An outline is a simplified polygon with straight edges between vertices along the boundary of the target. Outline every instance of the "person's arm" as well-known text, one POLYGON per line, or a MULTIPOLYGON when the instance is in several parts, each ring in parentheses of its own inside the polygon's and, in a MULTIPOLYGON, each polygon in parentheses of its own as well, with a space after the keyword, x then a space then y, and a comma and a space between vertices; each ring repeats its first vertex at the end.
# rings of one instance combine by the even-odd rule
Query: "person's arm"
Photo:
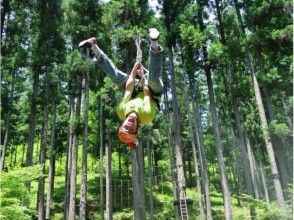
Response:
POLYGON ((138 71, 139 76, 141 77, 142 83, 142 89, 144 93, 144 102, 150 102, 152 99, 152 93, 147 83, 147 81, 144 74, 144 70, 142 66, 141 67, 138 71))
POLYGON ((135 84, 135 80, 137 73, 138 66, 141 64, 137 62, 135 63, 130 75, 129 76, 129 77, 126 83, 124 98, 122 98, 126 101, 127 101, 131 98, 134 88, 135 84))

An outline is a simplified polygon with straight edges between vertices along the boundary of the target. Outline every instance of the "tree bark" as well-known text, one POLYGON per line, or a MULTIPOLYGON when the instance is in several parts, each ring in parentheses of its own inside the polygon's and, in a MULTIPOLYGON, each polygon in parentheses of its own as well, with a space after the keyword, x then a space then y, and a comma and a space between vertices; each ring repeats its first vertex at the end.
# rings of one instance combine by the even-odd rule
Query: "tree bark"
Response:
MULTIPOLYGON (((286 205, 283 194, 279 174, 277 167, 276 161, 275 160, 275 156, 271 139, 269 134, 267 130, 268 126, 268 125, 262 100, 259 86, 253 64, 252 56, 247 51, 245 56, 247 67, 251 75, 253 84, 254 91, 256 102, 258 109, 261 125, 263 131, 263 135, 270 165, 274 184, 277 201, 280 208, 286 210, 286 205)), ((234 0, 236 12, 242 33, 244 35, 246 35, 239 7, 237 0, 234 0)))
POLYGON ((11 13, 11 8, 9 2, 9 0, 5 0, 1 1, 1 3, 2 8, 1 11, 1 39, 3 39, 4 31, 4 24, 6 24, 6 26, 11 13))
POLYGON ((100 133, 100 151, 99 155, 100 155, 99 163, 99 167, 100 185, 100 214, 101 220, 104 220, 104 198, 103 181, 103 150, 104 146, 103 135, 103 106, 102 97, 100 97, 100 105, 99 109, 100 109, 99 121, 100 127, 99 125, 100 133))
POLYGON ((77 160, 78 156, 79 136, 79 132, 80 128, 79 128, 81 109, 81 81, 82 81, 80 76, 77 76, 76 93, 77 99, 72 124, 73 122, 72 139, 71 148, 69 154, 70 152, 70 158, 69 165, 70 171, 69 182, 70 180, 69 187, 69 195, 68 216, 68 220, 74 220, 75 218, 76 206, 76 196, 77 174, 77 160))
POLYGON ((35 131, 36 117, 37 103, 37 99, 39 91, 39 74, 37 70, 36 71, 33 76, 33 90, 31 100, 30 116, 29 117, 30 120, 29 125, 29 132, 27 149, 26 160, 26 166, 31 166, 32 164, 33 155, 34 147, 35 131))
MULTIPOLYGON (((177 179, 175 171, 176 171, 174 158, 173 143, 171 132, 171 128, 170 124, 171 124, 169 109, 168 98, 166 90, 166 87, 165 90, 164 95, 165 115, 165 119, 167 124, 166 128, 166 132, 168 141, 169 150, 170 162, 170 167, 172 176, 173 192, 173 197, 175 202, 177 199, 177 188, 176 181, 177 179)), ((177 208, 175 208, 175 219, 178 220, 179 220, 179 209, 177 208)), ((156 177, 156 172, 155 175, 156 177)))
POLYGON ((112 168, 111 163, 112 165, 112 141, 111 136, 112 135, 108 134, 108 144, 107 144, 105 149, 106 159, 106 219, 108 220, 112 220, 113 218, 113 213, 112 194, 112 168))
MULTIPOLYGON (((273 148, 271 139, 269 134, 267 130, 268 126, 267 120, 265 114, 264 107, 263 105, 258 82, 256 77, 255 70, 254 72, 251 64, 251 75, 252 77, 255 96, 260 118, 262 130, 263 130, 263 135, 265 143, 269 161, 273 178, 276 196, 278 203, 279 207, 285 210, 286 210, 286 205, 283 194, 280 180, 279 173, 278 171, 273 148)), ((252 65, 252 60, 249 55, 249 60, 248 60, 252 65)))
POLYGON ((206 216, 207 220, 212 220, 212 211, 211 206, 210 191, 209 186, 210 184, 208 172, 207 159, 206 155, 204 142, 203 131, 201 124, 201 119, 200 108, 198 104, 197 95, 198 91, 193 91, 193 89, 191 81, 190 82, 190 86, 193 93, 196 94, 194 100, 192 100, 193 120, 195 125, 197 138, 199 144, 197 145, 198 147, 200 162, 200 166, 201 180, 204 187, 205 197, 206 216))
MULTIPOLYGON (((224 204, 225 220, 232 220, 232 210, 231 195, 227 179, 225 170, 225 166, 223 154, 223 147, 221 141, 219 129, 219 123, 216 108, 214 93, 210 67, 209 66, 209 62, 207 56, 207 50, 206 46, 202 46, 203 58, 204 71, 206 75, 208 90, 209 100, 210 106, 209 104, 210 113, 212 118, 212 122, 214 141, 216 149, 218 161, 222 191, 224 204)), ((199 25, 201 30, 204 31, 205 27, 202 19, 203 7, 202 3, 198 0, 197 1, 200 7, 198 11, 199 25)))
POLYGON ((148 178, 149 192, 149 196, 150 212, 150 220, 154 220, 154 213, 153 196, 153 180, 152 163, 152 157, 150 143, 150 139, 147 139, 147 143, 148 159, 148 178))
POLYGON ((83 108, 84 106, 83 113, 83 128, 84 126, 83 135, 83 140, 82 161, 82 176, 81 185, 80 204, 80 211, 79 216, 80 216, 79 220, 86 220, 87 218, 87 214, 86 210, 87 204, 87 157, 88 137, 88 120, 89 100, 89 73, 87 70, 84 76, 83 88, 84 92, 84 97, 83 108))
MULTIPOLYGON (((9 103, 10 103, 6 117, 5 122, 5 129, 4 140, 0 153, 0 172, 2 172, 4 168, 5 155, 7 146, 8 146, 9 138, 9 132, 10 122, 11 112, 13 105, 14 89, 14 85, 15 71, 13 71, 12 74, 11 83, 11 87, 9 93, 9 103)), ((9 3, 7 2, 9 1, 4 1, 3 4, 5 4, 5 2, 9 3)))
MULTIPOLYGON (((177 174, 177 178, 178 198, 178 203, 179 205, 181 200, 182 201, 186 203, 185 189, 186 185, 184 174, 182 154, 182 144, 180 126, 180 117, 178 104, 177 97, 176 86, 174 70, 173 57, 173 51, 172 46, 168 49, 169 63, 169 72, 171 79, 171 89, 172 97, 173 119, 173 129, 175 140, 174 150, 177 174)), ((187 219, 188 217, 188 212, 187 214, 187 219)))
POLYGON ((45 92, 44 105, 43 118, 43 122, 41 136, 40 153, 39 162, 42 166, 42 175, 39 179, 38 188, 38 220, 44 220, 45 218, 45 206, 44 208, 45 202, 44 194, 45 186, 45 166, 47 142, 48 124, 48 76, 49 72, 48 71, 48 66, 45 75, 45 92))
POLYGON ((137 220, 145 220, 146 218, 145 198, 144 187, 144 180, 143 153, 143 147, 141 144, 134 150, 132 150, 132 173, 133 191, 134 211, 134 219, 137 220))
MULTIPOLYGON (((199 138, 194 136, 198 135, 197 134, 193 126, 191 120, 187 120, 189 121, 190 132, 191 138, 192 152, 193 150, 194 167, 195 173, 196 185, 198 196, 198 201, 200 213, 200 219, 209 219, 207 218, 206 218, 202 201, 202 187, 201 185, 199 171, 198 162, 196 148, 196 142, 199 146, 199 138)), ((192 104, 193 106, 193 103, 192 103, 190 104, 188 101, 188 109, 190 113, 190 106, 192 104)), ((193 118, 190 114, 189 118, 193 118)), ((190 99, 185 99, 188 100, 190 99)))
POLYGON ((249 160, 249 165, 252 182, 254 195, 254 198, 258 199, 260 198, 260 194, 258 188, 257 173, 257 169, 254 162, 254 156, 253 152, 248 135, 246 134, 248 133, 244 133, 245 143, 246 141, 247 152, 249 160))
POLYGON ((74 96, 71 94, 69 97, 69 116, 68 135, 68 142, 66 152, 66 165, 65 184, 64 203, 64 219, 66 220, 68 219, 68 215, 70 199, 69 200, 70 194, 70 180, 71 176, 72 154, 72 149, 74 145, 73 143, 74 129, 74 121, 75 107, 74 96))
POLYGON ((56 119, 56 105, 54 102, 53 107, 53 115, 51 132, 51 136, 50 151, 50 157, 49 168, 48 187, 46 205, 46 212, 45 219, 48 220, 50 219, 50 208, 53 190, 52 186, 54 181, 53 182, 54 170, 54 159, 55 149, 54 151, 55 137, 56 119))

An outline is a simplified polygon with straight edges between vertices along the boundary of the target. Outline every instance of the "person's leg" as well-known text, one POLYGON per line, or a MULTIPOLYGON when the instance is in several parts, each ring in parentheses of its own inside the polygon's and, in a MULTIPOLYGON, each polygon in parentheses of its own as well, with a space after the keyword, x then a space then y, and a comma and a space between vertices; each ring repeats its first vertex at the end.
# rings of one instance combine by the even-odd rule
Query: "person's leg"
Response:
POLYGON ((149 54, 149 70, 147 75, 148 85, 151 89, 154 95, 162 92, 163 88, 162 79, 161 81, 162 69, 162 53, 163 49, 162 48, 158 43, 157 41, 159 33, 156 34, 156 30, 158 32, 155 28, 155 35, 151 29, 149 34, 151 42, 151 44, 149 54), (155 38, 151 37, 155 36, 155 38))
POLYGON ((113 81, 114 83, 123 88, 128 78, 128 75, 117 68, 114 64, 108 57, 98 46, 95 38, 90 38, 80 43, 79 46, 82 46, 86 44, 90 44, 91 46, 91 50, 94 52, 95 56, 96 59, 98 63, 106 73, 113 81))

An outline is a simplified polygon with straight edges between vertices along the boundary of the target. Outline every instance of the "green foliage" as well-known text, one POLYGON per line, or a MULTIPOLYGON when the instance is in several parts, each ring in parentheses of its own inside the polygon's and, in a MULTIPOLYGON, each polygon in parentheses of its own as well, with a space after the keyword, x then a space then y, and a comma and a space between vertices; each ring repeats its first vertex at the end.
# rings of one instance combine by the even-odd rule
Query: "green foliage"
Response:
POLYGON ((287 137, 291 135, 292 134, 292 130, 284 123, 280 123, 276 120, 274 120, 270 122, 269 126, 269 130, 277 135, 281 137, 287 137))
POLYGON ((264 220, 275 219, 288 220, 292 219, 292 215, 290 211, 290 209, 286 211, 281 210, 275 202, 268 203, 264 201, 260 200, 254 199, 250 196, 244 194, 240 197, 243 203, 243 205, 249 209, 250 208, 254 208, 256 211, 259 218, 264 220))
POLYGON ((6 173, 1 173, 1 191, 0 196, 1 206, 0 211, 1 215, 1 219, 12 220, 22 220, 31 219, 31 215, 30 210, 25 207, 24 201, 29 198, 28 190, 25 185, 26 182, 31 181, 36 179, 41 176, 42 170, 41 166, 37 165, 39 166, 35 166, 23 168, 17 168, 6 173))
POLYGON ((134 215, 133 210, 128 208, 129 209, 125 209, 120 212, 114 214, 113 217, 114 220, 132 220, 134 215))
POLYGON ((225 46, 219 42, 213 42, 213 43, 209 45, 208 50, 208 58, 211 60, 216 62, 216 61, 221 63, 225 63, 225 62, 228 58, 226 51, 226 46, 225 46))

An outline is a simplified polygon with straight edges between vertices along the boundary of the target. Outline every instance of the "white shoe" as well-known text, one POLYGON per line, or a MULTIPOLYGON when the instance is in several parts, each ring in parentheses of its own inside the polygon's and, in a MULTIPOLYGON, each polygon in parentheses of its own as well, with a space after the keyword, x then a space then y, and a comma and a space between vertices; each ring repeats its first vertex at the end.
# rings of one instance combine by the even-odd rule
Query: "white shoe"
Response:
POLYGON ((93 38, 90 38, 80 42, 79 45, 79 47, 81 47, 85 45, 86 44, 91 44, 89 45, 96 44, 97 44, 96 38, 95 37, 91 37, 93 38))
POLYGON ((155 28, 150 28, 149 31, 149 35, 150 39, 154 41, 157 40, 158 40, 159 36, 159 31, 155 28))

